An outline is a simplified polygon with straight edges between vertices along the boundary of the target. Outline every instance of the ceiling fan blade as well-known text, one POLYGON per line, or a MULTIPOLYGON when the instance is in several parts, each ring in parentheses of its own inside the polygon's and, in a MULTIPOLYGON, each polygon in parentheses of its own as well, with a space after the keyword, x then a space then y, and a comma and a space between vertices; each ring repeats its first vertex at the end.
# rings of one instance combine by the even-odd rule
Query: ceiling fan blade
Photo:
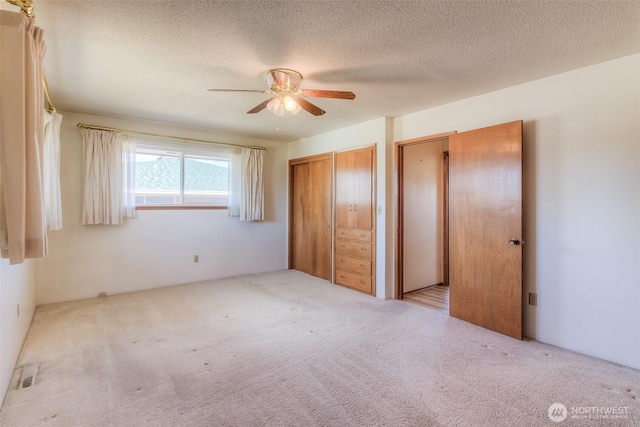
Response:
POLYGON ((262 111, 273 98, 269 98, 256 106, 247 112, 247 114, 254 114, 259 112, 262 111))
POLYGON ((326 98, 343 99, 351 100, 355 99, 356 95, 352 92, 348 91, 339 91, 317 90, 306 89, 301 91, 303 96, 314 97, 326 98))
POLYGON ((246 92, 259 93, 268 94, 272 93, 271 91, 263 90, 254 90, 234 89, 207 89, 207 91, 214 92, 246 92))
POLYGON ((323 110, 311 103, 302 98, 296 98, 296 101, 300 107, 307 111, 315 116, 319 116, 325 114, 325 111, 323 110))

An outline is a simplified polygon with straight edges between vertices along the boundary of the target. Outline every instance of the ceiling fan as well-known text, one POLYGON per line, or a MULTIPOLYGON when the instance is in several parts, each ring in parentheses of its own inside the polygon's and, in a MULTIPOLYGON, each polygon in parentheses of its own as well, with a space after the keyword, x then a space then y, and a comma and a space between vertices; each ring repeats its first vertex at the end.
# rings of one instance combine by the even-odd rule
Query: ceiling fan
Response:
POLYGON ((354 100, 356 95, 352 92, 344 91, 336 91, 305 89, 300 89, 300 85, 302 81, 302 75, 296 71, 282 68, 270 69, 266 74, 266 78, 269 89, 263 90, 221 89, 208 89, 208 91, 215 92, 254 92, 266 94, 273 96, 259 104, 247 112, 249 114, 254 114, 259 112, 266 108, 278 116, 283 117, 286 110, 296 114, 302 109, 312 114, 318 116, 325 114, 325 111, 303 98, 308 97, 354 100))

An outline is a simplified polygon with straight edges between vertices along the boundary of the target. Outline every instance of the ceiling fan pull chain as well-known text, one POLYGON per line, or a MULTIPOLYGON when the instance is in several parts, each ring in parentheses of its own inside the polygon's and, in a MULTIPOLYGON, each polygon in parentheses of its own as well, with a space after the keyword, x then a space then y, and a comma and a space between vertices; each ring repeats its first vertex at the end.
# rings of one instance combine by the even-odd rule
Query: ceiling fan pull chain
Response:
POLYGON ((282 133, 284 132, 284 117, 276 117, 276 131, 282 133))

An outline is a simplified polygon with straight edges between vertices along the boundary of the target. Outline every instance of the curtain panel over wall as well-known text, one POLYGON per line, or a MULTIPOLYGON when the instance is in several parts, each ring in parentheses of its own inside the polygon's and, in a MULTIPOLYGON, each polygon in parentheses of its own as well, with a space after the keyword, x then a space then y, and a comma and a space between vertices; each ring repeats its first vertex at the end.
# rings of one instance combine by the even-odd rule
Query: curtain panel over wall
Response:
POLYGON ((82 225, 100 224, 115 225, 123 223, 125 218, 133 218, 135 214, 135 140, 124 134, 90 129, 81 129, 84 162, 83 169, 83 208, 82 225))
POLYGON ((263 176, 264 150, 259 149, 241 148, 234 148, 229 151, 230 158, 229 179, 229 216, 236 216, 245 221, 259 221, 264 220, 264 185, 263 176))
POLYGON ((45 222, 48 230, 61 230, 63 225, 62 218, 62 208, 60 178, 60 128, 63 116, 55 111, 51 113, 45 112, 44 116, 45 120, 44 127, 44 144, 43 148, 44 154, 44 189, 45 222))
POLYGON ((11 264, 22 263, 24 259, 41 257, 47 254, 46 217, 43 196, 43 160, 44 116, 43 61, 46 48, 43 39, 43 31, 34 25, 33 21, 19 13, 0 10, 0 49, 2 56, 0 62, 0 244, 3 258, 9 258, 11 264))

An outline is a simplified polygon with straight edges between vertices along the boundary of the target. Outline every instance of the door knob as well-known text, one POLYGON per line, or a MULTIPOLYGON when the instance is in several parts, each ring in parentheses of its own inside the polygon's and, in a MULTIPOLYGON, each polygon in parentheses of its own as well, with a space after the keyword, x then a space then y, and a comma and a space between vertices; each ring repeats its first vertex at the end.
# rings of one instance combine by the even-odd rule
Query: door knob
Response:
POLYGON ((520 245, 524 244, 524 241, 520 241, 520 240, 513 238, 515 239, 510 239, 509 242, 510 245, 520 245))

